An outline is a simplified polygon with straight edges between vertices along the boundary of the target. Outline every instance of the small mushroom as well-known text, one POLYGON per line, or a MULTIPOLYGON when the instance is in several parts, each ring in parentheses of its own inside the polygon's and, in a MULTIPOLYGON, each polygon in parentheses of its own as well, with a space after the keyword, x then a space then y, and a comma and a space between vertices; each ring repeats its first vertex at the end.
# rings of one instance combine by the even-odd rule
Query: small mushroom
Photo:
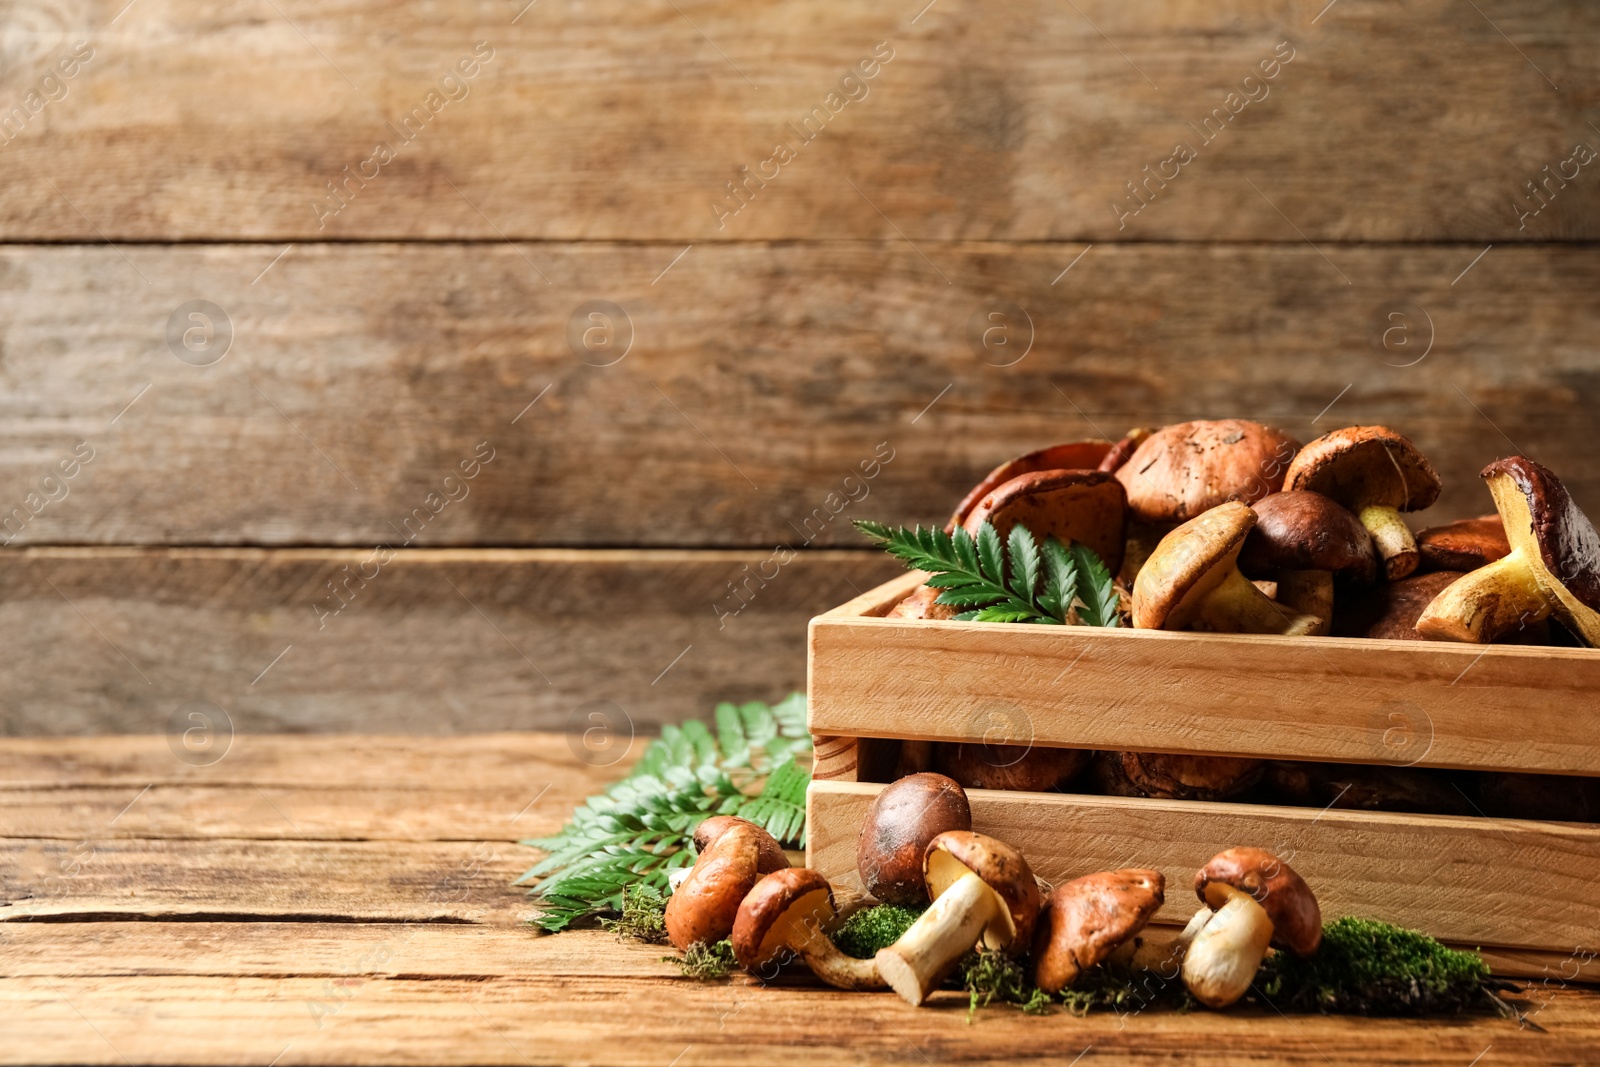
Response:
POLYGON ((762 875, 790 867, 791 863, 782 845, 765 830, 751 821, 735 816, 720 815, 704 819, 697 827, 693 836, 696 853, 704 853, 726 832, 736 827, 743 827, 756 832, 758 844, 758 870, 762 875))
POLYGON ((1509 554, 1511 549, 1503 523, 1498 515, 1488 515, 1428 528, 1415 535, 1422 564, 1432 570, 1468 572, 1493 562, 1509 554))
POLYGON ((781 846, 758 826, 736 818, 732 824, 727 824, 699 855, 689 874, 668 898, 664 918, 669 940, 677 949, 686 950, 691 944, 716 942, 726 938, 731 931, 741 902, 762 874, 763 856, 769 866, 775 863, 773 851, 782 856, 781 846))
POLYGON ((1308 443, 1289 466, 1283 488, 1321 492, 1355 513, 1371 535, 1389 581, 1405 577, 1417 568, 1419 557, 1416 542, 1399 512, 1426 509, 1436 501, 1442 486, 1430 463, 1409 439, 1383 426, 1343 428, 1308 443))
POLYGON ((1019 522, 1039 540, 1053 535, 1063 544, 1075 541, 1085 544, 1099 556, 1113 574, 1121 565, 1126 535, 1127 510, 1124 489, 1112 474, 1092 470, 1064 469, 1029 473, 1012 478, 978 500, 968 513, 962 526, 975 537, 982 522, 990 522, 1004 541, 1019 522))
POLYGON ((1032 791, 1057 791, 1080 773, 1092 755, 1087 750, 1036 746, 951 743, 941 743, 935 749, 935 759, 937 768, 967 788, 1032 791))
POLYGON ((962 525, 967 516, 980 500, 1006 482, 1020 475, 1049 470, 1098 470, 1112 448, 1109 441, 1094 439, 1083 441, 1060 444, 1025 454, 1007 461, 994 469, 967 493, 955 510, 945 529, 949 532, 962 525))
POLYGON ((1051 995, 1073 983, 1082 972, 1101 963, 1123 944, 1134 938, 1164 902, 1164 876, 1156 870, 1131 868, 1088 875, 1056 887, 1045 902, 1038 921, 1033 948, 1035 984, 1051 995))
POLYGON ((1258 521, 1247 535, 1239 556, 1240 572, 1253 579, 1269 579, 1277 581, 1277 600, 1297 612, 1316 616, 1324 622, 1315 632, 1325 633, 1334 609, 1334 578, 1366 585, 1377 577, 1377 560, 1370 536, 1355 515, 1329 498, 1314 492, 1296 490, 1273 494, 1252 505, 1258 521))
POLYGON ((1142 442, 1156 432, 1156 428, 1137 427, 1129 430, 1127 434, 1114 445, 1101 461, 1097 469, 1113 474, 1123 466, 1142 442))
POLYGON ((1482 471, 1502 519, 1511 551, 1505 557, 1460 577, 1429 605, 1415 624, 1419 634, 1433 638, 1485 644, 1520 627, 1554 615, 1590 646, 1600 645, 1600 536, 1552 472, 1524 456, 1497 460, 1482 471))
POLYGON ((1245 539, 1256 523, 1256 513, 1244 503, 1228 501, 1177 527, 1161 541, 1135 581, 1133 592, 1133 622, 1134 628, 1298 635, 1311 634, 1322 622, 1317 617, 1292 611, 1267 598, 1243 576, 1236 563, 1245 539))
POLYGON ((1220 800, 1239 794, 1253 786, 1261 777, 1263 761, 1259 759, 1198 755, 1137 752, 1111 752, 1102 754, 1095 764, 1096 777, 1103 791, 1110 795, 1163 799, 1220 800))
POLYGON ((992 837, 968 831, 949 831, 934 838, 927 847, 923 870, 933 903, 894 944, 877 952, 875 959, 880 974, 901 997, 914 1006, 919 1006, 950 972, 963 955, 981 941, 993 951, 1022 950, 1029 946, 1041 904, 1039 890, 1029 865, 1019 852, 992 837))
POLYGON ((857 856, 858 870, 864 890, 881 902, 916 908, 928 904, 929 895, 924 876, 924 857, 930 841, 950 830, 970 831, 972 824, 970 805, 962 787, 954 780, 939 773, 923 772, 902 777, 881 790, 868 809, 858 840, 857 856))
POLYGON ((1195 421, 1171 425, 1150 434, 1115 473, 1127 490, 1129 508, 1136 521, 1162 527, 1187 521, 1226 502, 1239 501, 1247 505, 1282 489, 1289 463, 1299 449, 1298 441, 1274 428, 1248 420, 1228 419, 1195 421))
POLYGON ((1314 954, 1322 937, 1320 910, 1311 890, 1294 870, 1271 853, 1257 848, 1237 847, 1218 854, 1195 874, 1196 896, 1214 912, 1194 936, 1180 968, 1186 986, 1195 997, 1213 1009, 1233 1004, 1247 991, 1271 943, 1304 957, 1314 954))
POLYGON ((1220 886, 1215 895, 1219 902, 1211 913, 1201 912, 1194 925, 1199 925, 1183 957, 1180 972, 1186 988, 1199 1000, 1211 1008, 1224 1008, 1236 1002, 1248 989, 1267 951, 1273 932, 1273 926, 1267 912, 1246 893, 1228 886, 1220 886))
POLYGON ((819 979, 834 987, 853 990, 886 988, 873 961, 856 959, 841 952, 825 933, 833 923, 836 913, 831 887, 821 874, 806 868, 788 868, 765 875, 742 900, 730 935, 735 958, 752 973, 779 960, 788 951, 800 956, 819 979))

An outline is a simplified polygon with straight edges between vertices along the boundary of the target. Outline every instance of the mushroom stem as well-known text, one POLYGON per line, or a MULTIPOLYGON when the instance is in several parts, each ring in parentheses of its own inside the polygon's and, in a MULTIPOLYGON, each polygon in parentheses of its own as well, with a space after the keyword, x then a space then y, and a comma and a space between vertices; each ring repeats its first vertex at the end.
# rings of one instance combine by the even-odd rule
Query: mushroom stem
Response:
POLYGON ((879 951, 875 958, 877 970, 890 987, 912 1006, 919 1006, 947 975, 963 955, 978 943, 997 905, 995 892, 975 873, 968 872, 952 883, 894 944, 879 951))
POLYGON ((1416 631, 1425 637, 1472 643, 1488 643, 1523 626, 1542 620, 1551 614, 1553 597, 1542 588, 1527 562, 1526 550, 1519 547, 1507 556, 1464 575, 1446 588, 1425 608, 1415 624, 1416 631))
POLYGON ((1413 535, 1397 509, 1387 505, 1370 505, 1359 510, 1358 517, 1367 529, 1384 564, 1385 574, 1389 581, 1401 579, 1414 572, 1420 560, 1420 555, 1413 535))
POLYGON ((1195 617, 1196 627, 1224 633, 1251 633, 1302 636, 1312 633, 1322 621, 1316 617, 1294 612, 1268 598, 1237 570, 1233 567, 1227 577, 1204 598, 1195 617))
POLYGON ((789 941, 789 947, 802 958, 817 978, 834 987, 849 990, 884 989, 887 984, 879 972, 874 960, 853 958, 840 951, 815 922, 800 923, 789 941))
POLYGON ((1196 934, 1184 957, 1181 972, 1185 985, 1198 1000, 1212 1008, 1221 1008, 1233 1004, 1247 991, 1266 953, 1274 928, 1266 910, 1247 894, 1231 886, 1217 884, 1216 888, 1227 896, 1226 902, 1196 934))
POLYGON ((1319 620, 1319 625, 1310 631, 1310 635, 1321 635, 1326 633, 1332 616, 1334 601, 1334 582, 1331 572, 1316 570, 1285 570, 1277 574, 1277 601, 1294 612, 1315 617, 1319 620))

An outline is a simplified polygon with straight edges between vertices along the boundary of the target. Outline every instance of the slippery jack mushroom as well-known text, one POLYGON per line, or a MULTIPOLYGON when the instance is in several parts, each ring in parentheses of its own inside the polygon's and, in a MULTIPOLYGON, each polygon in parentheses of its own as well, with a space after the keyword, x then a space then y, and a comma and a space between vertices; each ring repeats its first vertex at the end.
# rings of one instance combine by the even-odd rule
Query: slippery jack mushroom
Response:
POLYGON ((1284 489, 1320 492, 1352 511, 1370 533, 1389 580, 1401 579, 1416 570, 1420 558, 1414 537, 1399 512, 1427 509, 1437 500, 1441 488, 1439 478, 1424 455, 1406 437, 1380 425, 1339 429, 1307 444, 1288 467, 1284 489))
POLYGON ((1470 572, 1508 555, 1511 549, 1502 520, 1498 515, 1488 515, 1458 521, 1422 530, 1415 535, 1422 565, 1436 571, 1470 572))
POLYGON ((995 952, 1028 946, 1041 905, 1039 891, 1030 867, 1020 853, 994 838, 968 831, 952 831, 938 835, 929 843, 924 860, 925 878, 933 903, 894 944, 877 952, 875 960, 878 971, 896 993, 913 1006, 920 1006, 967 952, 980 942, 995 952))
POLYGON ((1322 941, 1321 911, 1308 885, 1289 865, 1263 849, 1238 846, 1218 854, 1196 873, 1195 894, 1212 911, 1194 935, 1179 970, 1187 988, 1201 1002, 1216 1009, 1231 1005, 1246 993, 1271 943, 1306 958, 1314 954, 1322 941))
POLYGON ((757 972, 778 962, 788 952, 799 956, 819 979, 838 988, 854 990, 886 988, 872 960, 855 959, 841 952, 826 934, 836 915, 831 886, 821 874, 808 868, 786 868, 764 876, 742 900, 730 934, 735 959, 750 972, 757 972))
POLYGON ((1038 746, 981 744, 943 742, 935 746, 935 766, 965 787, 1018 791, 1053 791, 1063 786, 1078 774, 1088 762, 1091 754, 1088 750, 1038 746))
POLYGON ((1247 505, 1234 501, 1224 503, 1181 525, 1164 537, 1138 575, 1133 588, 1132 611, 1134 628, 1295 635, 1311 634, 1322 622, 1318 617, 1293 611, 1267 598, 1240 571, 1236 563, 1245 539, 1257 523, 1256 513, 1247 505))
POLYGON ((1052 535, 1064 545, 1074 541, 1083 543, 1100 557, 1112 574, 1121 566, 1126 536, 1127 511, 1125 490, 1112 474, 1092 470, 1064 469, 1027 473, 1011 479, 976 501, 962 524, 967 533, 975 537, 984 521, 991 524, 1004 542, 1019 522, 1041 541, 1052 535))
POLYGON ((909 908, 927 905, 930 897, 924 875, 924 858, 931 840, 950 830, 970 831, 972 824, 970 805, 962 786, 943 774, 924 772, 903 777, 881 790, 868 809, 858 838, 857 867, 865 892, 882 902, 909 908))
POLYGON ((1090 470, 1103 469, 1102 464, 1109 459, 1113 446, 1106 440, 1093 439, 1056 445, 1016 457, 1001 464, 991 471, 972 488, 957 506, 945 529, 949 533, 961 525, 980 500, 1006 482, 1024 474, 1053 470, 1090 470))
POLYGON ((1038 920, 1033 949, 1035 984, 1052 995, 1074 982, 1081 973, 1103 962, 1138 934, 1164 902, 1164 876, 1156 870, 1131 868, 1086 875, 1055 888, 1046 900, 1038 920))
POLYGON ((714 824, 706 833, 706 841, 688 875, 675 887, 665 906, 664 921, 670 942, 681 951, 694 943, 714 943, 727 937, 732 929, 741 903, 762 874, 789 867, 789 862, 778 842, 760 826, 732 816, 705 820, 714 824))
POLYGON ((1102 791, 1109 795, 1162 799, 1219 800, 1234 796, 1253 786, 1261 776, 1263 760, 1252 758, 1141 752, 1108 752, 1100 754, 1094 765, 1095 778, 1102 791))
POLYGON ((1295 489, 1266 497, 1252 505, 1258 520, 1246 537, 1239 556, 1239 568, 1248 578, 1276 580, 1278 601, 1294 611, 1316 616, 1323 622, 1313 633, 1326 633, 1333 614, 1335 578, 1360 585, 1370 584, 1377 576, 1377 558, 1368 532, 1356 517, 1335 501, 1318 493, 1295 489))
POLYGON ((1425 637, 1483 644, 1553 614, 1591 646, 1600 646, 1600 536, 1552 472, 1527 457, 1517 456, 1495 461, 1481 472, 1495 501, 1511 550, 1505 557, 1462 576, 1442 592, 1423 612, 1416 623, 1416 631, 1425 637))

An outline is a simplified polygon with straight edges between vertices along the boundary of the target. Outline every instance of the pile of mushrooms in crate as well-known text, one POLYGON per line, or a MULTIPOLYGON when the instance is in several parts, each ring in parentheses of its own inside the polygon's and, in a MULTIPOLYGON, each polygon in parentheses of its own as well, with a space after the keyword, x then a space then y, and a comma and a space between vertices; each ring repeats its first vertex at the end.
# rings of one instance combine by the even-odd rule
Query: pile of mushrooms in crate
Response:
MULTIPOLYGON (((988 474, 959 504, 944 531, 972 539, 991 526, 1002 541, 1019 525, 1038 539, 1087 545, 1115 577, 1118 622, 1135 628, 1349 638, 1600 646, 1600 537, 1553 472, 1521 455, 1498 460, 1481 471, 1497 513, 1412 531, 1403 514, 1423 511, 1437 500, 1442 484, 1431 463, 1408 438, 1383 426, 1338 429, 1305 445, 1257 421, 1226 419, 1133 430, 1121 442, 1089 441, 1057 445, 1012 459, 988 474)), ((896 772, 941 771, 967 787, 1092 792, 1173 799, 1239 800, 1398 811, 1600 822, 1600 779, 1146 754, 905 742, 896 772)), ((942 620, 968 616, 942 574, 890 609, 890 617, 942 620)))

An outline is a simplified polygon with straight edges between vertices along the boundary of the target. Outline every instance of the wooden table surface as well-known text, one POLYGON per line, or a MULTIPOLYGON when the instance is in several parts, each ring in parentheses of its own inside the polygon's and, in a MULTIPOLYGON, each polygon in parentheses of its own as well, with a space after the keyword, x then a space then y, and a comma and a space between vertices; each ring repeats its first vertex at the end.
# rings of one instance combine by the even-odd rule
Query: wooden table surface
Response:
POLYGON ((623 1063, 652 1065, 805 1061, 987 1062, 1032 1057, 1203 1062, 1500 1064, 1594 1062, 1600 1051, 1600 994, 1551 982, 1529 994, 1540 1032, 1497 1017, 1419 1022, 1266 1015, 1260 1012, 1028 1017, 1009 1009, 988 1009, 969 1024, 962 997, 946 993, 920 1011, 887 994, 846 995, 788 976, 769 987, 744 978, 708 985, 682 978, 657 947, 621 942, 598 930, 542 937, 523 923, 533 909, 511 882, 536 855, 516 841, 556 829, 574 805, 622 770, 583 763, 562 734, 503 734, 450 737, 333 735, 236 737, 221 758, 202 766, 179 760, 164 736, 7 739, 0 748, 0 1063, 623 1063))

